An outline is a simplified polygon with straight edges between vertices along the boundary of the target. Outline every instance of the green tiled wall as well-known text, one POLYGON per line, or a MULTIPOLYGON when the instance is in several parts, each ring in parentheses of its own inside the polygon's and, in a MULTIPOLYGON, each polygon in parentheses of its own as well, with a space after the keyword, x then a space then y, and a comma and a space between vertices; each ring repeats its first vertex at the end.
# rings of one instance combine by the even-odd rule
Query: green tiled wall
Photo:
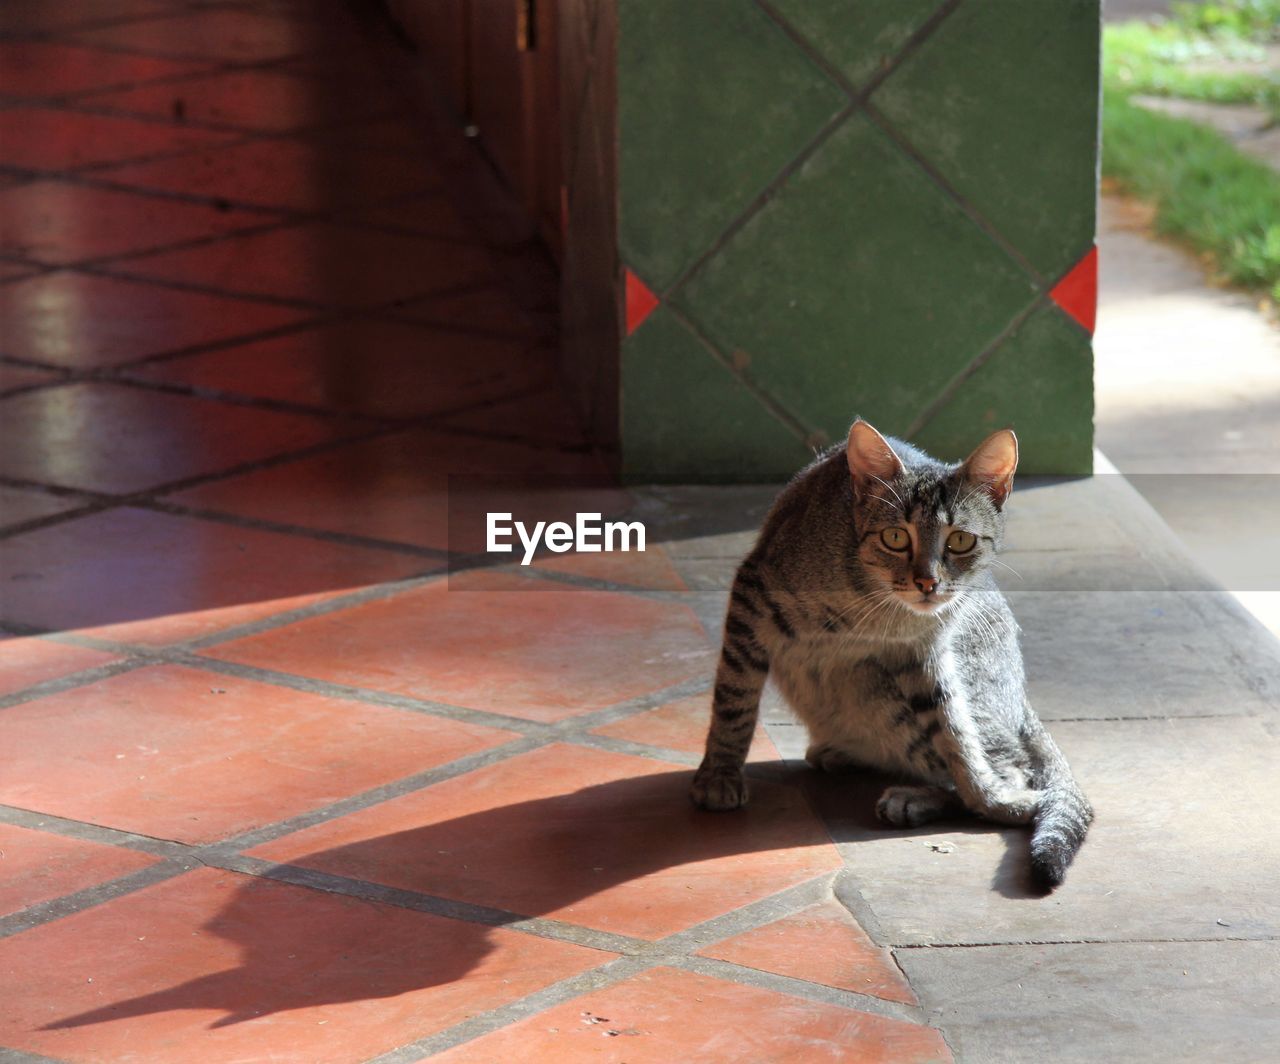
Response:
POLYGON ((626 475, 647 480, 754 480, 789 476, 818 445, 841 438, 856 413, 945 457, 962 457, 987 431, 1009 424, 1021 434, 1023 471, 1073 473, 1092 468, 1092 359, 1089 329, 1055 301, 1054 288, 1089 252, 1094 240, 1100 0, 618 0, 619 253, 623 267, 659 297, 657 309, 631 321, 621 354, 621 453, 626 475))

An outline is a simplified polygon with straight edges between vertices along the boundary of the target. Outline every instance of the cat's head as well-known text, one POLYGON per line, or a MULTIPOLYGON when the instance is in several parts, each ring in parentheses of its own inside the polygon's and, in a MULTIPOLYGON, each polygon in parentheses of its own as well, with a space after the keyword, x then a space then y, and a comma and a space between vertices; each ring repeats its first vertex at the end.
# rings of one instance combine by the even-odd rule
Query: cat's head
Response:
POLYGON ((845 452, 852 479, 858 556, 862 569, 879 589, 912 611, 923 614, 944 612, 980 581, 994 562, 1003 531, 1003 506, 1011 490, 1018 456, 1017 438, 1007 429, 992 433, 963 463, 949 464, 932 459, 911 445, 887 439, 861 418, 851 428, 845 452))

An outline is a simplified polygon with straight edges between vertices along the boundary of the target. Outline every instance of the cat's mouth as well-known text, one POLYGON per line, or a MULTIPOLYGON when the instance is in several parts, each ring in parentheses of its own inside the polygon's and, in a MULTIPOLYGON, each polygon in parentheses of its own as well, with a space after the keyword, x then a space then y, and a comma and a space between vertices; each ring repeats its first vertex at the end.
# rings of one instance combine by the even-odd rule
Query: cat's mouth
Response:
POLYGON ((905 606, 914 612, 926 615, 934 614, 952 603, 954 596, 949 593, 939 594, 935 593, 927 595, 917 592, 899 593, 898 598, 905 606))

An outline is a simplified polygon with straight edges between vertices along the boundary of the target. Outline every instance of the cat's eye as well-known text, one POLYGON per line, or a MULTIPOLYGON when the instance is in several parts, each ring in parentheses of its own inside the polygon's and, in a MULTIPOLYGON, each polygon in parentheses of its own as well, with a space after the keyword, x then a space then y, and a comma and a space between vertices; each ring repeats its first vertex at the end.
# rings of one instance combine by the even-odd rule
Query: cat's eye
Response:
POLYGON ((893 551, 903 551, 907 549, 910 543, 909 533, 901 527, 891 527, 882 530, 880 537, 884 546, 893 551))
POLYGON ((966 553, 972 550, 976 543, 976 536, 968 531, 956 530, 950 533, 946 541, 946 547, 949 552, 959 554, 966 553))

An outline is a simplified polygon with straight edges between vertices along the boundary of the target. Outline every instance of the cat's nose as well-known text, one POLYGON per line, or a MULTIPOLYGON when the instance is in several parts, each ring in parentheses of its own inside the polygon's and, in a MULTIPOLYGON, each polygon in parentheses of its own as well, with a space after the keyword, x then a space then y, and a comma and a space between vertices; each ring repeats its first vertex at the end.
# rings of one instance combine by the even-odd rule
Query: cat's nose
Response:
POLYGON ((938 582, 936 578, 929 576, 922 576, 918 575, 913 578, 915 584, 920 591, 926 595, 932 593, 936 588, 938 582))

